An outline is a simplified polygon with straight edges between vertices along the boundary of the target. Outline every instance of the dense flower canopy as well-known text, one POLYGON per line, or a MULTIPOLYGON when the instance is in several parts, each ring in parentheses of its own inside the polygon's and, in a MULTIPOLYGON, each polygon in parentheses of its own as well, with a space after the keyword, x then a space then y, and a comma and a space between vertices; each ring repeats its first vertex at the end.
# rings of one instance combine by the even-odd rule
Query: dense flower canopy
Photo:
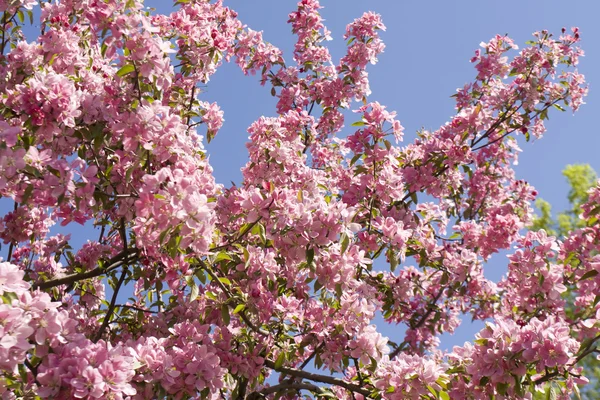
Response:
POLYGON ((595 353, 600 333, 600 242, 600 186, 593 187, 581 218, 585 223, 562 242, 542 231, 522 233, 531 221, 535 188, 516 178, 513 169, 522 142, 543 136, 549 111, 579 108, 587 91, 583 76, 577 72, 579 31, 575 28, 557 35, 536 31, 524 50, 500 34, 481 46, 473 58, 475 80, 456 91, 456 114, 435 132, 421 130, 413 143, 403 143, 403 128, 395 113, 370 98, 368 68, 385 48, 379 34, 386 29, 379 15, 368 12, 346 26, 347 53, 335 64, 323 42, 331 39, 315 0, 301 0, 288 19, 297 40, 291 62, 219 1, 179 0, 171 15, 151 14, 139 0, 66 0, 41 3, 41 34, 34 43, 25 41, 20 29, 34 15, 35 0, 0 0, 2 38, 0 60, 0 193, 12 208, 0 221, 0 238, 8 250, 0 268, 0 393, 4 398, 217 399, 301 398, 308 393, 317 398, 364 399, 531 399, 539 392, 566 397, 586 381, 577 362, 595 353), (224 116, 218 105, 203 101, 201 89, 223 62, 231 61, 261 82, 279 100, 272 116, 259 117, 249 128, 248 159, 240 185, 217 185, 204 147, 220 130, 224 116), (488 322, 472 341, 447 353, 438 350, 440 334, 456 330, 462 314, 488 322), (496 284, 484 278, 482 267, 492 254, 516 244, 505 278, 496 284), (80 223, 95 226, 94 234, 80 249, 70 246, 70 236, 51 232, 54 224, 70 227, 80 223), (388 323, 407 327, 402 337, 384 338, 373 320, 378 314, 388 323), (567 315, 563 292, 574 292, 576 309, 567 315), (118 293, 128 289, 130 301, 120 302, 118 293), (346 110, 354 110, 355 119, 348 121, 346 110))

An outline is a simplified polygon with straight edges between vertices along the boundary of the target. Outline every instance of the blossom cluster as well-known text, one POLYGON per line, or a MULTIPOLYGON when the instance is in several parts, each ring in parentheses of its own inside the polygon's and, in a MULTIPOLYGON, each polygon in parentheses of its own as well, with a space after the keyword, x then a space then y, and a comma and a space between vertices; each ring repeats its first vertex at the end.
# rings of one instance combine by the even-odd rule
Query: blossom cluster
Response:
MULTIPOLYGON (((524 386, 535 384, 551 371, 558 374, 570 372, 577 377, 579 369, 574 367, 575 361, 574 355, 579 347, 578 342, 570 336, 568 324, 561 318, 549 317, 542 321, 535 317, 525 324, 521 324, 509 319, 496 319, 494 323, 489 323, 476 336, 475 344, 467 343, 462 347, 455 347, 449 359, 454 368, 465 368, 471 378, 470 382, 462 381, 453 382, 451 396, 474 399, 499 394, 503 396, 522 398, 526 390, 524 386), (534 375, 528 375, 533 369, 534 375)), ((574 378, 570 377, 568 382, 573 386, 574 378)), ((586 382, 576 377, 577 383, 586 382)))

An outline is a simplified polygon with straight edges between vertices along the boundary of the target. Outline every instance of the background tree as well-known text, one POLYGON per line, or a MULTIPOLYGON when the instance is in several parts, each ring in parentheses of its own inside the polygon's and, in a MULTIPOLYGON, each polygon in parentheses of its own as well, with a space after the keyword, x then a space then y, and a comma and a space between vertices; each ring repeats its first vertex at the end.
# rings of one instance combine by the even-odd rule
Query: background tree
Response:
POLYGON ((577 164, 565 166, 563 173, 567 180, 570 188, 568 193, 569 209, 558 213, 556 219, 552 218, 551 206, 548 202, 540 198, 536 200, 536 206, 540 211, 541 215, 535 217, 532 225, 532 229, 537 230, 542 229, 546 230, 549 234, 564 237, 571 231, 581 228, 585 226, 584 220, 580 218, 582 207, 588 200, 588 192, 596 184, 598 177, 596 173, 589 164, 577 164))

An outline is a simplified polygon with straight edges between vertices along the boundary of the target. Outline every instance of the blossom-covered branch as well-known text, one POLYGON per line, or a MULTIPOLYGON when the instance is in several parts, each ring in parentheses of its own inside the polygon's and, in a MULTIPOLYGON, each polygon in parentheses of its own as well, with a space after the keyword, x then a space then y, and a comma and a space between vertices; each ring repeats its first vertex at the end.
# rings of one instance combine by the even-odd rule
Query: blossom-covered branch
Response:
POLYGON ((520 152, 519 143, 543 137, 549 112, 579 109, 588 90, 576 67, 580 56, 578 28, 555 36, 543 30, 522 50, 507 36, 495 36, 474 54, 475 78, 456 92, 456 114, 436 131, 419 131, 415 141, 402 145, 405 131, 396 114, 371 98, 367 65, 376 63, 385 46, 380 36, 386 29, 380 16, 369 11, 346 26, 346 53, 335 63, 324 43, 331 38, 316 0, 300 0, 288 19, 296 40, 290 61, 220 1, 178 0, 172 14, 159 14, 145 9, 142 0, 63 0, 38 3, 32 0, 0 1, 0 138, 0 195, 16 205, 0 219, 0 239, 10 248, 8 262, 0 263, 0 394, 5 397, 150 399, 299 398, 306 394, 343 399, 433 399, 530 398, 535 391, 560 389, 564 398, 586 382, 578 363, 595 354, 600 325, 600 243, 600 186, 593 188, 583 207, 582 223, 561 242, 542 230, 522 233, 531 221, 536 189, 516 177, 512 167, 520 152), (230 60, 269 89, 277 101, 273 116, 260 117, 249 127, 248 158, 238 185, 217 185, 205 148, 225 122, 219 104, 204 101, 201 89, 219 67, 230 60), (440 335, 457 329, 462 313, 487 323, 471 342, 443 354, 438 348, 440 335), (512 247, 507 276, 497 283, 485 279, 482 266, 495 253, 512 247), (55 223, 69 228, 89 224, 99 229, 79 248, 68 234, 53 234, 55 223), (388 324, 407 327, 395 345, 373 323, 380 313, 388 324), (41 34, 27 43, 20 30, 35 15, 40 15, 41 34), (573 293, 574 305, 567 314, 562 293, 573 293), (116 302, 127 288, 128 300, 116 302), (350 108, 357 117, 346 121, 350 108))

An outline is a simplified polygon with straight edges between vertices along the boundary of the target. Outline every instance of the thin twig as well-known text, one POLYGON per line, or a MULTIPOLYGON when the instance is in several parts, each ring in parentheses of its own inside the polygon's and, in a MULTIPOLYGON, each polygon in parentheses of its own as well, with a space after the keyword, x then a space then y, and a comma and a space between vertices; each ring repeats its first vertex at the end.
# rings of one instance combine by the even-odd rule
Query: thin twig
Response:
POLYGON ((238 235, 235 239, 227 241, 227 243, 223 245, 217 246, 209 249, 210 252, 218 251, 226 248, 237 242, 247 235, 252 229, 262 218, 263 217, 260 217, 255 221, 249 224, 246 229, 238 235))
POLYGON ((120 289, 123 283, 127 273, 127 269, 124 269, 122 272, 118 282, 114 290, 112 298, 105 317, 101 326, 95 336, 92 342, 96 343, 99 341, 110 322, 110 320, 114 311, 117 297, 120 289))
POLYGON ((187 118, 186 125, 188 125, 188 129, 190 124, 191 118, 191 114, 194 98, 195 100, 195 96, 196 86, 194 85, 191 92, 189 105, 188 107, 188 111, 189 113, 187 118))
POLYGON ((276 393, 288 390, 296 390, 294 391, 306 390, 319 393, 323 389, 313 384, 302 382, 287 382, 264 388, 258 392, 261 394, 266 395, 276 393))
MULTIPOLYGON (((429 304, 428 311, 424 314, 423 314, 419 320, 413 325, 411 325, 411 329, 417 329, 422 326, 433 311, 433 307, 437 302, 446 288, 447 287, 442 287, 438 293, 429 304)), ((391 352, 389 356, 390 360, 394 359, 404 348, 405 342, 399 345, 391 352)))
MULTIPOLYGON (((9 246, 7 258, 7 262, 10 262, 11 260, 15 242, 13 241, 11 241, 9 246)), ((16 201, 14 204, 14 212, 16 212, 18 208, 18 204, 16 201)))
MULTIPOLYGON (((582 352, 569 367, 570 368, 576 365, 580 361, 588 355, 596 352, 597 348, 595 347, 592 348, 593 344, 599 339, 600 339, 600 335, 598 335, 587 345, 585 351, 582 352)), ((548 373, 540 378, 533 381, 534 384, 537 385, 548 381, 559 374, 558 370, 551 373, 548 373)))
POLYGON ((74 274, 33 285, 33 289, 39 289, 43 290, 62 285, 68 285, 82 280, 97 277, 106 274, 111 271, 116 269, 125 264, 133 262, 137 257, 138 249, 128 249, 128 251, 122 252, 108 261, 109 267, 98 267, 87 272, 74 274))
MULTIPOLYGON (((199 262, 201 266, 210 276, 213 282, 217 284, 223 292, 230 300, 234 300, 234 304, 230 304, 230 307, 233 308, 237 306, 235 299, 233 295, 227 288, 215 273, 204 261, 200 259, 199 262)), ((269 336, 269 332, 253 324, 247 316, 243 310, 238 313, 241 318, 253 331, 262 335, 263 336, 269 336)))
POLYGON ((321 342, 313 351, 310 355, 310 356, 306 358, 300 366, 299 369, 302 370, 308 365, 308 364, 324 346, 325 344, 325 342, 321 342))

